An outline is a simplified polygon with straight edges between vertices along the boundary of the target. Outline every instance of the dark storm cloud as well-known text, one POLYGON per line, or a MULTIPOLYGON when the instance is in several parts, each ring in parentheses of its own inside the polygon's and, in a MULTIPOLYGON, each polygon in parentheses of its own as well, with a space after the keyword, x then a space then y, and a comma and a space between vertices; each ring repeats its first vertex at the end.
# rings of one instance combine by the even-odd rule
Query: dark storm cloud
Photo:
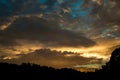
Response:
MULTIPOLYGON (((61 53, 63 52, 54 51, 56 50, 52 51, 49 49, 40 49, 38 50, 37 50, 31 53, 22 55, 23 54, 17 56, 21 56, 20 58, 16 59, 7 60, 3 60, 1 59, 0 61, 4 62, 17 63, 17 64, 24 63, 29 63, 27 62, 31 63, 40 64, 40 65, 49 66, 57 68, 70 67, 72 67, 79 64, 80 65, 90 63, 92 63, 90 62, 94 63, 93 60, 94 60, 96 64, 98 59, 99 62, 99 59, 93 58, 87 58, 80 56, 64 56, 66 55, 61 53)), ((71 54, 71 52, 66 52, 66 54, 71 54)))
POLYGON ((120 14, 118 14, 120 7, 119 2, 120 4, 120 1, 118 0, 112 0, 106 1, 104 0, 101 4, 101 5, 94 4, 93 7, 93 9, 91 15, 95 15, 100 16, 95 18, 99 18, 98 22, 99 24, 99 22, 104 24, 107 23, 111 23, 118 22, 120 17, 120 14))
POLYGON ((75 47, 78 46, 82 46, 87 47, 95 45, 95 42, 87 38, 81 33, 77 33, 63 29, 62 30, 59 26, 58 28, 58 23, 54 21, 49 21, 39 18, 35 17, 31 17, 29 18, 19 18, 6 29, 2 31, 0 31, 0 41, 2 45, 10 44, 15 43, 15 41, 20 39, 21 40, 29 40, 35 42, 33 41, 37 41, 41 43, 46 46, 71 46, 75 47))
MULTIPOLYGON (((87 34, 91 37, 96 38, 105 38, 109 39, 107 38, 113 39, 117 37, 119 37, 119 30, 117 27, 115 30, 114 26, 115 28, 117 24, 118 28, 120 26, 119 21, 120 23, 120 13, 119 15, 120 11, 120 1, 118 0, 86 0, 86 1, 83 6, 83 7, 88 8, 86 7, 92 6, 91 13, 89 15, 90 21, 89 21, 90 23, 88 33, 90 32, 90 34, 87 34)), ((86 22, 85 20, 84 22, 86 22)))
MULTIPOLYGON (((1 37, 0 40, 1 44, 11 44, 15 43, 16 38, 17 39, 34 40, 39 41, 39 42, 49 46, 63 45, 70 46, 77 46, 81 45, 86 46, 94 45, 94 42, 84 36, 85 35, 80 34, 83 32, 89 37, 94 36, 98 36, 105 33, 108 28, 110 28, 109 25, 107 27, 106 25, 112 22, 113 23, 119 23, 119 16, 120 18, 119 11, 120 6, 119 5, 120 1, 118 0, 97 0, 96 2, 92 0, 79 0, 81 1, 75 0, 67 0, 63 1, 59 4, 57 0, 43 0, 45 1, 39 0, 25 0, 27 1, 21 0, 10 0, 12 1, 6 0, 1 0, 0 3, 2 7, 0 9, 2 10, 1 14, 4 14, 1 16, 0 21, 0 25, 2 25, 6 23, 6 22, 10 22, 9 20, 8 13, 10 17, 11 16, 19 16, 25 14, 33 14, 42 13, 44 17, 46 20, 36 19, 28 19, 22 18, 16 20, 7 30, 3 31, 0 32, 1 37), (63 25, 64 29, 69 29, 72 31, 64 30, 58 27, 59 20, 62 20, 61 25, 63 25), (67 14, 65 14, 61 13, 61 9, 62 10, 68 11, 67 14), (72 32, 73 30, 74 29, 81 33, 76 33, 72 32), (56 17, 57 14, 63 17, 56 17), (70 18, 75 15, 77 17, 75 18, 70 18), (55 21, 50 21, 50 20, 55 19, 57 20, 55 21), (67 6, 64 6, 65 3, 67 3, 67 6), (88 17, 82 17, 83 15, 88 17), (5 16, 3 17, 2 17, 3 15, 5 16), (35 27, 32 26, 36 25, 35 26, 35 27), (9 40, 9 41, 7 40, 8 38, 9 40), (49 21, 45 21, 48 20, 49 20, 49 21), (70 22, 73 21, 72 23, 70 22), (48 27, 51 26, 53 27, 48 27), (4 35, 6 36, 1 36, 4 35), (42 5, 42 9, 41 7, 42 5), (44 9, 43 7, 44 5, 44 9), (76 9, 77 7, 77 11, 76 9), (40 24, 40 28, 39 26, 40 24), (9 33, 9 37, 8 35, 9 33), (5 41, 4 39, 5 37, 5 41)), ((118 32, 116 32, 117 35, 119 36, 118 32)))
MULTIPOLYGON (((85 64, 90 63, 98 63, 98 64, 103 61, 101 60, 90 58, 85 58, 77 55, 77 56, 66 57, 65 54, 61 54, 61 52, 52 51, 48 50, 36 50, 35 52, 27 54, 26 47, 25 46, 29 44, 31 44, 28 49, 32 51, 32 47, 37 46, 34 44, 40 45, 40 47, 48 47, 52 49, 52 47, 56 48, 57 47, 76 47, 80 48, 77 46, 84 47, 90 47, 96 45, 96 43, 92 40, 90 39, 105 39, 102 37, 110 37, 114 35, 115 36, 120 37, 120 28, 119 30, 120 24, 119 25, 120 19, 120 0, 58 0, 6 0, 0 0, 0 59, 4 58, 7 56, 9 56, 13 58, 15 55, 19 53, 20 55, 16 55, 22 58, 9 60, 7 62, 19 63, 26 62, 30 62, 44 65, 61 67, 65 67, 82 64, 85 63, 85 64), (23 46, 25 50, 19 50, 17 46, 23 46), (25 52, 26 55, 21 54, 25 52), (7 23, 7 28, 6 26, 7 23)), ((106 40, 109 42, 109 39, 106 40)), ((75 54, 71 53, 71 55, 75 54)), ((97 53, 100 54, 102 53, 97 53)))

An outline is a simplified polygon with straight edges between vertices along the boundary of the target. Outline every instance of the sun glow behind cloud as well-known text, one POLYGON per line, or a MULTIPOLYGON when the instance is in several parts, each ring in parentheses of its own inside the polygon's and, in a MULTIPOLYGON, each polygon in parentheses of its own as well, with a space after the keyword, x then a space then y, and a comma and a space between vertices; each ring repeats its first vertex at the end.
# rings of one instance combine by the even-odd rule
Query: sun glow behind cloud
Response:
MULTIPOLYGON (((44 49, 48 49, 52 50, 51 52, 57 51, 61 54, 66 51, 71 53, 66 54, 62 55, 62 57, 64 56, 68 59, 74 57, 78 57, 87 59, 89 58, 102 59, 104 63, 109 60, 110 54, 117 45, 119 46, 120 40, 120 28, 119 19, 120 15, 119 6, 119 0, 51 0, 53 1, 47 0, 40 0, 36 1, 32 0, 28 1, 20 0, 20 4, 15 0, 8 1, 6 0, 1 0, 0 5, 7 6, 5 7, 0 8, 1 11, 0 16, 0 59, 6 59, 4 60, 17 58, 19 59, 22 54, 28 55, 32 53, 36 54, 36 50, 44 49)), ((62 63, 63 60, 59 61, 61 65, 65 62, 62 63)), ((54 64, 58 64, 58 62, 53 61, 54 64)), ((98 65, 94 65, 95 63, 92 65, 96 66, 98 65)))
POLYGON ((34 42, 35 43, 30 43, 26 41, 22 42, 20 42, 21 44, 21 46, 15 46, 12 50, 11 48, 9 49, 5 49, 7 50, 3 49, 1 50, 5 50, 7 53, 12 53, 13 55, 13 56, 17 54, 27 54, 31 52, 34 52, 35 50, 48 48, 49 49, 63 52, 65 51, 69 52, 73 52, 75 54, 68 54, 65 56, 74 56, 78 55, 76 56, 81 56, 89 58, 90 57, 103 58, 104 60, 108 60, 111 54, 109 54, 113 51, 114 47, 112 46, 116 46, 120 41, 118 40, 115 41, 115 39, 113 43, 113 41, 102 42, 104 43, 99 42, 101 43, 92 47, 84 48, 86 47, 75 47, 77 48, 69 47, 56 47, 58 48, 50 47, 43 47, 43 46, 39 44, 34 42))
MULTIPOLYGON (((111 54, 110 53, 116 48, 114 46, 118 45, 120 42, 120 40, 118 39, 116 40, 112 40, 104 41, 100 42, 102 41, 98 41, 96 45, 91 47, 86 48, 84 47, 75 47, 77 48, 69 47, 60 47, 56 48, 52 47, 54 48, 47 47, 51 49, 51 50, 55 50, 65 52, 63 51, 73 52, 73 53, 78 55, 79 53, 80 56, 89 57, 104 58, 102 59, 108 60, 109 59, 111 54)), ((35 47, 35 48, 32 49, 34 50, 41 48, 39 47, 35 47)), ((68 55, 69 56, 73 56, 71 55, 75 56, 72 54, 68 55)), ((42 45, 41 47, 42 48, 42 45)))

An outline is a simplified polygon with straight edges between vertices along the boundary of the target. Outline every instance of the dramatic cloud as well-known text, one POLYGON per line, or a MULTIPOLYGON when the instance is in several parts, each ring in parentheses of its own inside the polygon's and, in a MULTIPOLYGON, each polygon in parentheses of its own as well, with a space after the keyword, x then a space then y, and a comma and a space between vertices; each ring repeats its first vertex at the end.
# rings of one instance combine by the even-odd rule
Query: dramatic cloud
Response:
POLYGON ((95 42, 83 36, 85 35, 81 33, 77 33, 70 31, 62 29, 59 26, 58 28, 58 24, 54 21, 55 22, 51 21, 47 21, 43 19, 35 17, 31 17, 29 18, 20 18, 15 21, 6 29, 2 31, 0 31, 0 35, 1 39, 0 38, 1 45, 14 45, 16 40, 29 40, 35 42, 33 41, 37 41, 42 44, 46 46, 73 46, 71 47, 82 46, 88 47, 96 44, 95 43, 95 42))
POLYGON ((0 60, 3 62, 18 63, 16 64, 26 63, 24 62, 29 63, 29 62, 32 63, 39 64, 45 66, 51 66, 57 68, 62 68, 66 67, 68 68, 72 68, 77 65, 82 65, 90 63, 92 64, 97 63, 99 66, 100 68, 100 64, 104 64, 102 63, 102 59, 92 58, 87 58, 80 56, 78 56, 77 52, 76 54, 71 52, 59 52, 54 50, 52 51, 49 49, 40 49, 38 50, 37 50, 31 53, 24 55, 26 54, 17 55, 21 57, 20 58, 14 59, 9 60, 4 57, 4 60, 0 60), (74 54, 74 56, 69 56, 73 54, 74 54))
MULTIPOLYGON (((29 61, 35 63, 52 66, 56 66, 58 67, 61 65, 65 65, 61 67, 67 67, 73 65, 84 66, 95 65, 99 63, 95 62, 95 63, 88 62, 88 60, 91 60, 91 57, 102 58, 107 61, 109 59, 111 51, 115 48, 113 47, 118 45, 119 48, 120 38, 120 0, 0 0, 0 59, 12 59, 12 62, 17 61, 12 58, 18 58, 17 54, 21 55, 22 54, 26 54, 21 56, 22 57, 18 59, 18 63, 24 61, 22 60, 29 61), (80 54, 75 56, 74 57, 74 52, 70 58, 64 56, 63 54, 56 52, 56 54, 52 55, 55 52, 48 51, 49 54, 44 55, 40 54, 37 57, 36 54, 40 52, 34 51, 38 49, 42 49, 44 48, 48 48, 52 50, 63 51, 77 52, 80 54), (32 55, 36 57, 36 59, 32 59, 32 55), (85 64, 81 65, 83 64, 81 63, 87 63, 85 64), (39 59, 38 63, 37 59, 39 59), (85 57, 80 57, 83 56, 85 57), (88 58, 83 58, 86 57, 88 58), (73 63, 72 61, 73 58, 73 63), (52 63, 49 62, 51 61, 52 63), (59 63, 61 64, 56 64, 59 63)), ((99 61, 96 58, 95 60, 99 61)))

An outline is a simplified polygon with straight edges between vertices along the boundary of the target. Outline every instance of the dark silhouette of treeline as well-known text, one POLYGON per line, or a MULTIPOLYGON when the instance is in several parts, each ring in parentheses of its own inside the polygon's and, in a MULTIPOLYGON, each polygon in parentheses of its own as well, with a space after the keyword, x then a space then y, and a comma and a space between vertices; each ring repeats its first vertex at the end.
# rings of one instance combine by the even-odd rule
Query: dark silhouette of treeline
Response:
POLYGON ((106 80, 104 79, 109 80, 120 80, 120 48, 118 48, 113 51, 109 62, 106 63, 106 65, 103 65, 102 68, 103 69, 97 70, 94 72, 80 72, 72 69, 66 68, 59 69, 55 69, 51 67, 36 65, 37 64, 24 63, 20 65, 14 64, 4 63, 0 63, 0 80, 8 80, 6 79, 13 80, 106 80))

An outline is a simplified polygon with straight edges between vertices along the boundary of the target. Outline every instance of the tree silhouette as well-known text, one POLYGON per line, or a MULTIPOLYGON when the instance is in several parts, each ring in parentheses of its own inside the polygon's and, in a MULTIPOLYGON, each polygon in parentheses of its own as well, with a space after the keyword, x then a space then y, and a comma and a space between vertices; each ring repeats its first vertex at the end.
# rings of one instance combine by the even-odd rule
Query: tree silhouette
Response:
POLYGON ((20 65, 14 64, 4 63, 0 63, 0 71, 1 73, 0 78, 5 80, 9 78, 11 80, 23 79, 32 80, 36 80, 34 79, 41 80, 76 80, 74 79, 83 80, 100 80, 104 79, 111 80, 120 80, 120 48, 118 48, 113 51, 109 62, 107 62, 105 66, 104 64, 102 67, 102 69, 98 70, 95 71, 97 72, 90 72, 84 73, 86 72, 81 72, 71 69, 65 68, 59 69, 55 69, 51 67, 43 66, 38 65, 29 63, 24 63, 20 65))
POLYGON ((116 48, 112 53, 110 59, 110 61, 106 63, 107 64, 103 66, 103 69, 108 71, 111 72, 109 71, 116 72, 120 72, 120 48, 116 48))

